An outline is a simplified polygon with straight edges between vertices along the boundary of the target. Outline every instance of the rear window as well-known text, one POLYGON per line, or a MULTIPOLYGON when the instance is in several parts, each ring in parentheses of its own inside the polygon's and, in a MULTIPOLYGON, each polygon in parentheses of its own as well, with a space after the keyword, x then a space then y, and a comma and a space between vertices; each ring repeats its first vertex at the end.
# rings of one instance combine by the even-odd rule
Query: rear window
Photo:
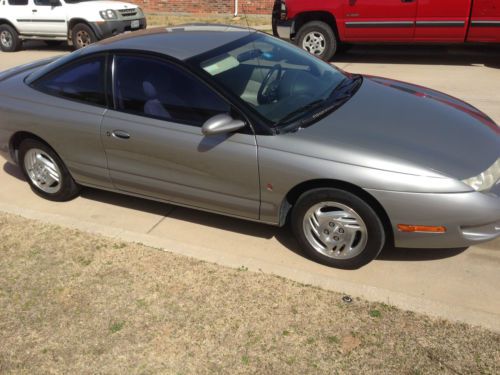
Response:
POLYGON ((105 93, 104 71, 105 63, 105 59, 104 55, 80 60, 58 69, 54 72, 47 75, 39 79, 32 84, 34 88, 47 94, 56 96, 89 104, 102 106, 106 106, 105 93))

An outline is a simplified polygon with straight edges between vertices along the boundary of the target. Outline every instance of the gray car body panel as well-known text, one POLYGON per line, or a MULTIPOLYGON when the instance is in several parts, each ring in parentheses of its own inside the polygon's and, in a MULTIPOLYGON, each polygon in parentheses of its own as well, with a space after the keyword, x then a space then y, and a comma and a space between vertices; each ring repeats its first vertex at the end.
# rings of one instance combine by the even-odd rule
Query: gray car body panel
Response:
MULTIPOLYGON (((20 69, 18 74, 12 72, 0 79, 0 154, 15 162, 11 147, 12 136, 19 131, 30 132, 46 141, 60 156, 77 182, 81 184, 277 225, 283 224, 287 194, 297 185, 319 180, 347 182, 362 189, 380 203, 390 219, 396 246, 413 247, 450 247, 465 246, 500 235, 500 200, 496 186, 490 194, 476 192, 459 180, 477 175, 487 169, 500 155, 499 131, 495 123, 475 108, 454 98, 426 88, 377 77, 366 77, 360 89, 345 105, 313 125, 295 132, 276 135, 255 135, 248 131, 229 135, 203 136, 200 128, 132 115, 50 96, 32 89, 24 81, 31 69, 20 69), (400 233, 397 224, 444 225, 449 229, 446 234, 400 233), (128 132, 131 136, 128 141, 106 136, 116 130, 128 132)), ((196 34, 205 35, 205 25, 195 30, 167 32, 153 31, 107 40, 77 52, 78 56, 115 49, 144 50, 170 55, 177 59, 184 59, 246 36, 250 31, 242 29, 210 29, 210 34, 198 41, 196 34)), ((56 61, 48 65, 58 66, 56 61)))

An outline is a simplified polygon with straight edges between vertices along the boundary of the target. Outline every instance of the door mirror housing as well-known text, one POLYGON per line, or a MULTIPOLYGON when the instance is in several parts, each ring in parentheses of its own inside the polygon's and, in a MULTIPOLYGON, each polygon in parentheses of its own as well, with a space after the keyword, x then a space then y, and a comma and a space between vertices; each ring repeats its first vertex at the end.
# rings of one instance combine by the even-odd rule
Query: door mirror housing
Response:
POLYGON ((230 133, 234 132, 243 128, 247 124, 243 121, 234 119, 228 114, 219 114, 207 120, 202 127, 202 133, 206 136, 221 134, 230 133))

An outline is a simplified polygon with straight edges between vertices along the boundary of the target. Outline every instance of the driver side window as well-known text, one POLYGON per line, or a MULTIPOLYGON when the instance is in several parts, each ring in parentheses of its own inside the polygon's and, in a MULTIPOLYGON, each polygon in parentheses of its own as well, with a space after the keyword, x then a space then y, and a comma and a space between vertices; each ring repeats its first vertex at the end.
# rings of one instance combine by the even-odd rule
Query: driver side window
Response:
POLYGON ((202 126, 204 122, 215 115, 230 112, 230 105, 226 102, 201 81, 174 64, 154 57, 144 56, 138 56, 116 55, 115 60, 114 93, 115 106, 117 110, 148 117, 196 126, 202 126))

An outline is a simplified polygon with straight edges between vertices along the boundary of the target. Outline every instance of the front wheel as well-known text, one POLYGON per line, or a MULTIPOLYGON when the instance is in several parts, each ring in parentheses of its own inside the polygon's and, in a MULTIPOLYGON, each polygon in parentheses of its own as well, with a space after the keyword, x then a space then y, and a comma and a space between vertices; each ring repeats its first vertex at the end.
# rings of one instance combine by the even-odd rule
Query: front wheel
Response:
POLYGON ((307 23, 300 28, 297 37, 297 44, 301 48, 325 61, 329 61, 337 51, 338 42, 335 33, 331 27, 324 22, 318 21, 313 21, 307 23))
POLYGON ((313 189, 305 193, 299 198, 292 211, 292 227, 295 235, 304 252, 312 259, 326 265, 338 268, 355 269, 363 266, 376 258, 385 244, 385 232, 382 222, 371 206, 357 196, 347 191, 330 188, 313 189))
POLYGON ((72 40, 74 48, 77 50, 84 47, 96 42, 97 40, 96 36, 92 29, 86 24, 78 24, 73 27, 72 32, 72 40))
POLYGON ((55 152, 47 145, 39 141, 32 139, 26 139, 20 144, 19 151, 19 163, 24 175, 34 192, 38 195, 46 199, 54 201, 67 201, 76 197, 79 193, 79 187, 73 179, 63 162, 55 152))

